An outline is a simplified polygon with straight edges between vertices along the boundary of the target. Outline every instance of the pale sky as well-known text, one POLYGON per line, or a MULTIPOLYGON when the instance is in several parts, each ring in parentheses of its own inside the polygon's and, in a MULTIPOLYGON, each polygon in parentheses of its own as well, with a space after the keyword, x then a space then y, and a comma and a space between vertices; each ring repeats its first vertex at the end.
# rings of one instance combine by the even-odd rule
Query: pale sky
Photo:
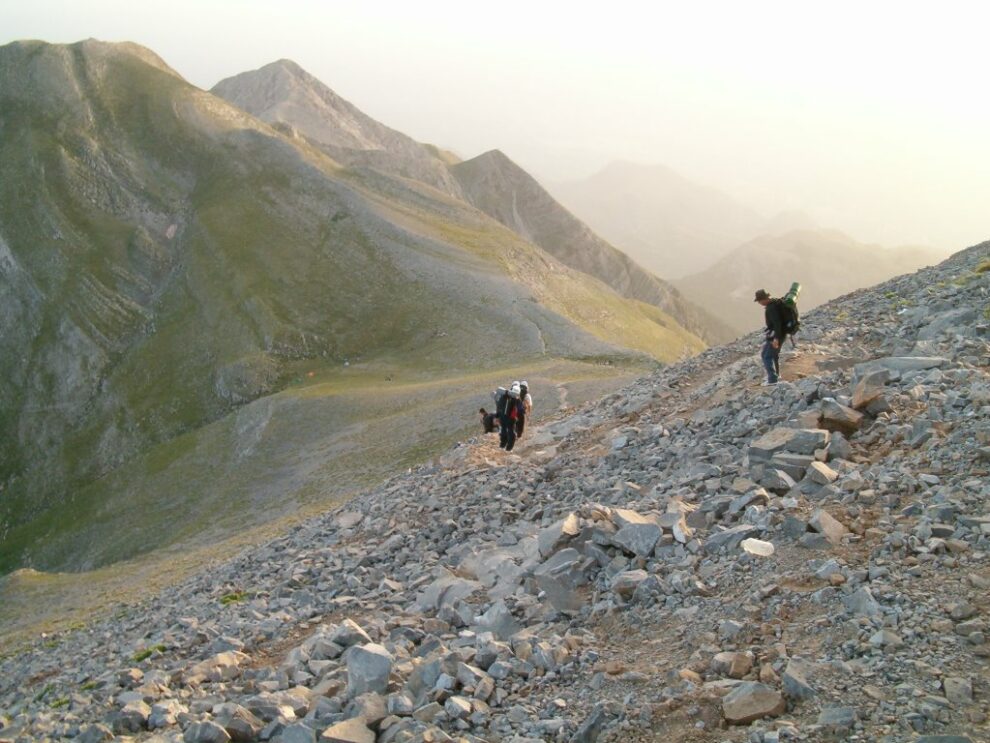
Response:
POLYGON ((207 89, 223 78, 284 57, 292 59, 371 116, 422 141, 448 147, 466 158, 497 147, 546 182, 587 176, 614 159, 664 164, 701 183, 718 188, 769 216, 783 209, 804 209, 823 226, 843 229, 856 238, 888 244, 928 244, 949 253, 990 238, 990 59, 987 55, 990 4, 978 2, 662 2, 520 2, 251 0, 0 0, 0 44, 27 37, 66 43, 86 38, 135 41, 153 49, 190 82, 207 89))

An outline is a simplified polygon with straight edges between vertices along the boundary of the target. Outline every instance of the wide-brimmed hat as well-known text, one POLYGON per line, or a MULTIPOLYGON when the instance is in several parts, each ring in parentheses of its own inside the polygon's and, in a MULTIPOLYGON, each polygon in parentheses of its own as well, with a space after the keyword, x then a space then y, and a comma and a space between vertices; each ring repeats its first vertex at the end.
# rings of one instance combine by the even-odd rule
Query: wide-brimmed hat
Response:
POLYGON ((756 290, 754 301, 759 301, 763 300, 770 299, 770 295, 763 289, 756 290))

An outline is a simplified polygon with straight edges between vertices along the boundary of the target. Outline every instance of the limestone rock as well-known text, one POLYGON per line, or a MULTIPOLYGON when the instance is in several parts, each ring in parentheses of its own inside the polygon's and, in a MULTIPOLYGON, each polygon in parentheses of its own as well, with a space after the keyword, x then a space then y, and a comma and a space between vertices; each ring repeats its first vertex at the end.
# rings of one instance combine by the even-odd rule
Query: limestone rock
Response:
POLYGON ((354 646, 348 651, 347 660, 348 696, 355 697, 370 692, 387 693, 388 683, 393 661, 393 657, 386 648, 378 644, 371 643, 366 645, 354 646))
POLYGON ((750 681, 740 684, 722 699, 722 707, 723 715, 729 724, 744 725, 766 717, 774 717, 783 713, 786 709, 786 702, 781 694, 765 684, 750 681))

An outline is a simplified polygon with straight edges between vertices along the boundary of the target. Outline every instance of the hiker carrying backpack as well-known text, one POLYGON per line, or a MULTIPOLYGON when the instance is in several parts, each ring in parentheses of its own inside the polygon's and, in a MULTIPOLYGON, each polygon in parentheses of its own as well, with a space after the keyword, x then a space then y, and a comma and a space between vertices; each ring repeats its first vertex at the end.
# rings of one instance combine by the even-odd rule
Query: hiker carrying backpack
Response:
POLYGON ((800 291, 800 285, 795 281, 784 298, 773 298, 763 289, 757 290, 754 300, 763 306, 765 310, 766 333, 761 356, 767 375, 764 385, 776 384, 780 376, 779 359, 780 349, 787 336, 791 336, 794 345, 793 335, 800 327, 799 315, 796 303, 797 296, 800 291))
POLYGON ((521 390, 518 382, 514 382, 507 392, 496 400, 496 411, 499 415, 500 433, 500 448, 510 452, 513 448, 516 440, 516 422, 522 414, 520 395, 521 390))
POLYGON ((519 414, 516 420, 516 434, 517 438, 522 436, 525 428, 526 419, 532 411, 532 397, 529 392, 529 387, 528 382, 523 381, 519 383, 520 391, 520 409, 519 414))

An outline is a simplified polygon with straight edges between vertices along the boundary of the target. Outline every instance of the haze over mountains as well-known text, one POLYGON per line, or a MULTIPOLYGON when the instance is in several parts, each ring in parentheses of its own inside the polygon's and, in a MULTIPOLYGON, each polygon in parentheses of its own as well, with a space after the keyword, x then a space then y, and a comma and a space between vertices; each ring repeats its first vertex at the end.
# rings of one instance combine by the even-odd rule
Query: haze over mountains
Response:
MULTIPOLYGON (((0 570, 24 565, 81 570, 205 532, 218 536, 273 517, 339 486, 349 460, 352 478, 382 476, 360 456, 387 463, 442 445, 464 430, 464 415, 490 381, 451 377, 524 365, 537 372, 555 360, 676 359, 705 345, 660 306, 664 302, 700 330, 701 316, 660 281, 642 279, 656 302, 628 299, 458 198, 461 181, 447 170, 444 155, 366 118, 289 63, 277 63, 261 76, 274 128, 221 98, 191 86, 151 52, 135 45, 88 41, 66 46, 19 41, 0 48, 0 296, 2 302, 0 451, 0 570), (387 392, 367 380, 410 381, 387 392), (288 123, 274 113, 288 109, 299 115, 288 123), (348 136, 323 136, 336 123, 348 136), (408 420, 431 420, 405 433, 408 420), (294 107, 277 96, 289 89, 294 107)), ((600 239, 591 247, 621 261, 600 239)), ((218 89, 252 91, 231 83, 218 89)))
POLYGON ((798 230, 758 237, 738 247, 709 268, 675 282, 688 297, 708 308, 739 335, 763 326, 763 314, 753 301, 755 289, 764 288, 774 296, 782 296, 795 280, 803 284, 798 305, 803 312, 854 290, 870 286, 892 277, 938 262, 939 256, 932 250, 919 247, 886 248, 860 243, 837 230, 798 230))

